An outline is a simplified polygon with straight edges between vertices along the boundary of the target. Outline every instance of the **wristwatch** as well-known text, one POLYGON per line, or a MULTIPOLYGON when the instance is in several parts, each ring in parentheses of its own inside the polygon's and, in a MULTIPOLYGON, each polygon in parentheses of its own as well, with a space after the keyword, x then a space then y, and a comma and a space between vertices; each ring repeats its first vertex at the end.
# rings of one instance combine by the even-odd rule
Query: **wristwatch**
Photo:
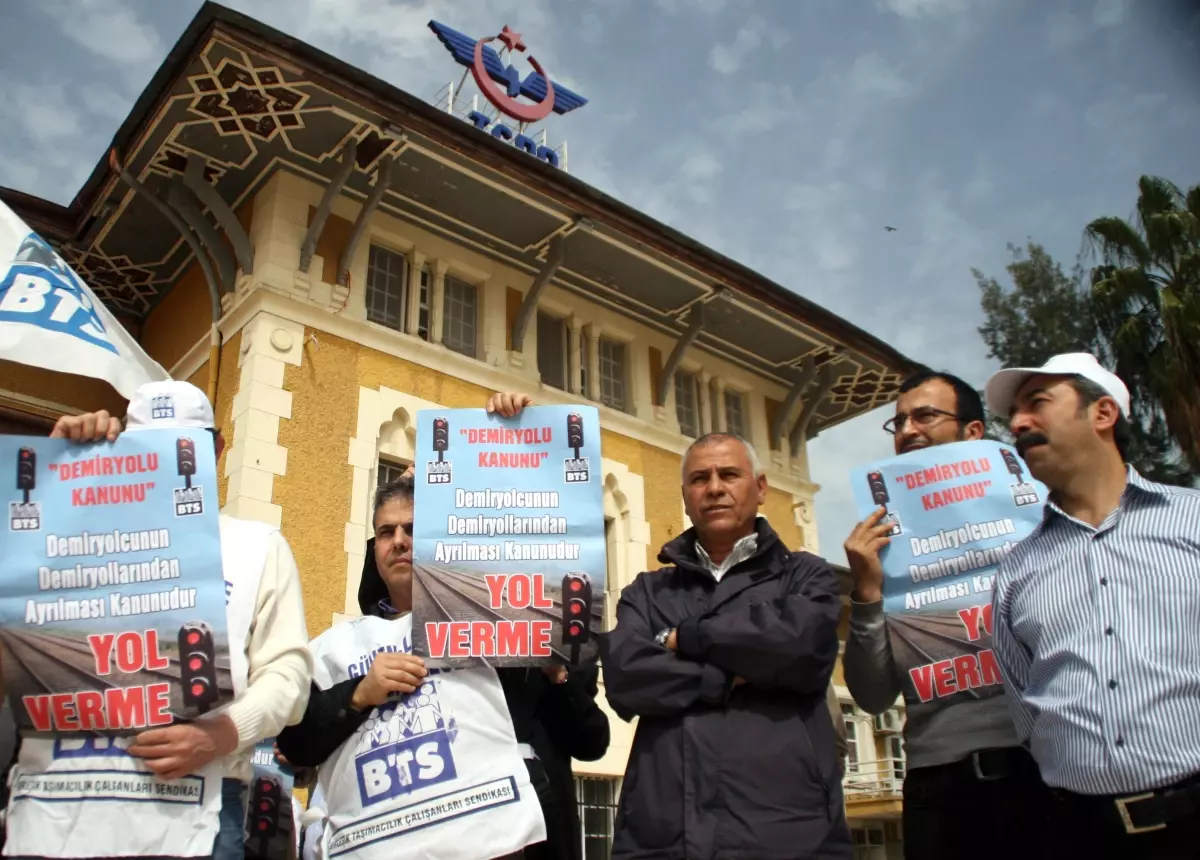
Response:
POLYGON ((665 647, 670 635, 674 630, 675 628, 668 627, 659 632, 655 637, 655 642, 661 646, 665 647))

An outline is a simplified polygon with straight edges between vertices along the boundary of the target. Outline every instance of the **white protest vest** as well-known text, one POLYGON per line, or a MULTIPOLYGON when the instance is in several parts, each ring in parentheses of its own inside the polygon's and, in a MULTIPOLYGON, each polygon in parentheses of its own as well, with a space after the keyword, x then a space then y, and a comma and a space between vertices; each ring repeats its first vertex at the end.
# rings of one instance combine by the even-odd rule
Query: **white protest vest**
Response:
MULTIPOLYGON (((501 685, 494 669, 484 667, 431 673, 419 689, 373 710, 366 721, 318 770, 325 816, 320 857, 360 860, 390 860, 405 856, 425 860, 487 860, 512 853, 546 838, 541 808, 519 751, 501 685)), ((411 652, 411 615, 393 621, 371 616, 341 623, 313 641, 314 681, 323 689, 365 673, 379 651, 411 652)))
MULTIPOLYGON (((82 733, 52 738, 29 737, 22 739, 18 760, 9 773, 10 799, 6 817, 7 836, 3 856, 33 856, 59 858, 140 857, 194 857, 210 855, 218 832, 222 781, 226 774, 220 759, 198 773, 169 783, 160 781, 139 760, 123 752, 133 738, 101 738, 82 733), (47 786, 49 780, 58 781, 49 800, 43 788, 27 791, 24 786, 47 786)), ((231 675, 236 697, 244 693, 248 680, 247 648, 270 538, 274 526, 220 516, 221 559, 225 578, 231 675)))

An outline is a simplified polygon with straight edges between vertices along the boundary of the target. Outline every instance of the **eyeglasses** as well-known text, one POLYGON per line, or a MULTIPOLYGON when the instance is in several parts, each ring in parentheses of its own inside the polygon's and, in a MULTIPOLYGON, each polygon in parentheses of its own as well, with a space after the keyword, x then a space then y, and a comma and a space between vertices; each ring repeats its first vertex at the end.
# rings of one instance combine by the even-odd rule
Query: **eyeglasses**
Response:
POLYGON ((916 427, 928 427, 935 423, 939 417, 948 417, 956 420, 961 420, 958 414, 942 410, 929 406, 915 408, 911 414, 899 413, 883 424, 883 429, 888 433, 894 435, 902 429, 907 421, 911 420, 916 427))

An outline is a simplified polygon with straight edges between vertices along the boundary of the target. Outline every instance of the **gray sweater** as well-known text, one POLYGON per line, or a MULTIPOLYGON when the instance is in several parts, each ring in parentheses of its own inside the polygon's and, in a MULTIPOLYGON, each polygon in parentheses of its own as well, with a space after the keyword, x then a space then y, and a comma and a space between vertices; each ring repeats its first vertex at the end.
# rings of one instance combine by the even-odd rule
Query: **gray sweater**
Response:
MULTIPOLYGON (((909 768, 934 766, 958 761, 979 750, 1019 746, 1005 692, 980 699, 964 699, 948 704, 936 702, 908 704, 904 733, 907 764, 909 768)), ((902 681, 909 668, 895 666, 882 601, 866 604, 852 601, 849 634, 843 660, 846 685, 859 707, 872 714, 882 713, 894 705, 902 690, 902 681)))

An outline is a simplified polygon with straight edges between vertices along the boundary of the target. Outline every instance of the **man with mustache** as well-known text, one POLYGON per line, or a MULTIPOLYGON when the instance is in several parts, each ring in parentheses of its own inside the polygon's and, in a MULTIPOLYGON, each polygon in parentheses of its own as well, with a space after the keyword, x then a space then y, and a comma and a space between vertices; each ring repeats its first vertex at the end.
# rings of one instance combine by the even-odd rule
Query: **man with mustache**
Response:
POLYGON ((1033 475, 1051 490, 1041 525, 1001 563, 994 594, 995 650, 1008 685, 1018 736, 1031 750, 1055 796, 1045 840, 1047 856, 1104 856, 1149 860, 1200 856, 1200 591, 1200 490, 1168 486, 1146 480, 1124 459, 1129 437, 1130 397, 1126 385, 1088 353, 1056 355, 1040 368, 1004 369, 990 379, 985 392, 992 412, 1008 416, 1017 447, 1033 475))
MULTIPOLYGON (((906 860, 943 860, 947 858, 1015 858, 1035 844, 1043 789, 1033 760, 1019 745, 1004 694, 978 698, 960 693, 951 700, 909 701, 904 732, 907 766, 904 788, 903 827, 906 860), (981 813, 988 815, 987 838, 981 838, 981 813)), ((846 684, 858 705, 871 714, 880 714, 896 704, 912 666, 895 663, 883 608, 883 569, 879 552, 888 545, 891 523, 885 520, 882 506, 857 525, 844 545, 855 586, 851 601, 850 630, 843 659, 846 684)), ((963 380, 946 372, 922 372, 901 383, 895 414, 883 427, 893 438, 897 455, 937 445, 984 438, 984 410, 979 394, 963 380)), ((982 630, 979 644, 986 649, 988 633, 982 630)))

